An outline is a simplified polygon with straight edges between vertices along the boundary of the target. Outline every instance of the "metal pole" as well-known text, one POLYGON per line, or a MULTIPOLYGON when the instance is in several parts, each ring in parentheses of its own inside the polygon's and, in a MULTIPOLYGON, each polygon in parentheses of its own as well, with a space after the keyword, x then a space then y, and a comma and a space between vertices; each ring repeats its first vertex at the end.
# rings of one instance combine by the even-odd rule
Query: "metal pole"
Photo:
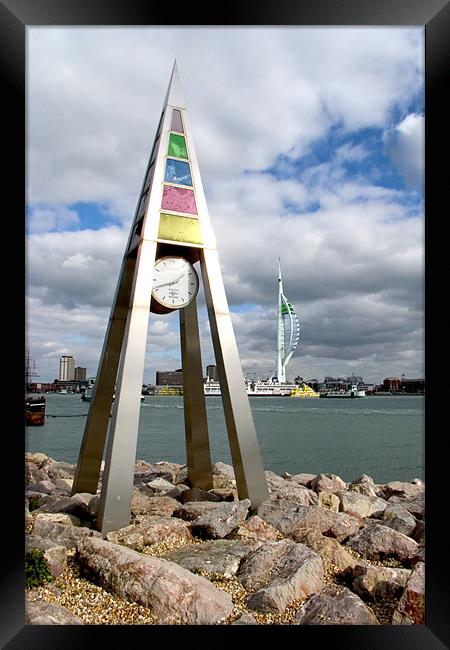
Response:
POLYGON ((217 250, 204 248, 200 253, 200 259, 206 299, 217 366, 232 459, 235 472, 237 488, 240 499, 250 498, 252 510, 256 509, 269 495, 266 479, 243 375, 221 274, 217 250))
POLYGON ((192 486, 208 490, 213 487, 212 470, 203 379, 197 311, 197 303, 195 299, 186 307, 180 310, 180 330, 183 377, 183 392, 188 478, 192 486))

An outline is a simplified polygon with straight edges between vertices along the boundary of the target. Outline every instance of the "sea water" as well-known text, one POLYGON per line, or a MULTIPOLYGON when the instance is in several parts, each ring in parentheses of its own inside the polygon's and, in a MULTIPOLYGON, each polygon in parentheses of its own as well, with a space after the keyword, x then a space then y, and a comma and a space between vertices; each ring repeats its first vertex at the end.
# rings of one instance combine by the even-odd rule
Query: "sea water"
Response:
MULTIPOLYGON (((249 397, 264 467, 276 473, 334 473, 349 482, 364 473, 372 477, 377 483, 424 478, 425 396, 368 396, 360 399, 303 399, 284 397, 249 397)), ((73 463, 77 461, 90 403, 83 402, 77 394, 47 394, 45 426, 25 428, 25 446, 27 451, 40 451, 57 460, 73 463)), ((162 460, 186 464, 184 425, 183 398, 178 396, 146 396, 141 405, 136 458, 152 463, 162 460)), ((206 397, 206 403, 212 460, 231 464, 231 459, 221 397, 206 397)))

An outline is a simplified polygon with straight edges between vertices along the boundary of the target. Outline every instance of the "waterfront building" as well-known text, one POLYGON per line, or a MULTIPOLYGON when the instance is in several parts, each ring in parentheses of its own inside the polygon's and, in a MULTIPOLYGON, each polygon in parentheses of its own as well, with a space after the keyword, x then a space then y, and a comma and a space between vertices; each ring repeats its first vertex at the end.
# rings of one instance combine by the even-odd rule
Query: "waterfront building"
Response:
POLYGON ((210 381, 218 381, 218 373, 216 365, 208 365, 206 368, 206 379, 210 381))
POLYGON ((59 381, 75 381, 75 361, 73 356, 65 355, 60 357, 59 381))
POLYGON ((86 379, 87 369, 82 367, 75 367, 74 373, 74 377, 75 381, 79 381, 81 382, 86 381, 86 379))
POLYGON ((156 385, 159 386, 183 386, 183 376, 182 369, 178 369, 174 371, 156 371, 156 385))

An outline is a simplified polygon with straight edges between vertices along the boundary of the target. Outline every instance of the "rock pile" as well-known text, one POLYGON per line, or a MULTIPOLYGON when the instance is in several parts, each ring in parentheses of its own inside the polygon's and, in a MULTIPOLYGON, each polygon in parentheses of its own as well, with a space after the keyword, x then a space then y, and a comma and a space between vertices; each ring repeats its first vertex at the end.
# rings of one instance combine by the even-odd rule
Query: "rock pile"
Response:
POLYGON ((214 487, 208 492, 188 485, 186 467, 175 463, 162 462, 151 464, 141 460, 136 462, 130 525, 102 536, 96 529, 99 494, 70 494, 76 466, 37 453, 28 453, 25 460, 26 478, 25 518, 27 550, 42 549, 54 579, 50 584, 27 591, 27 624, 283 624, 306 625, 335 624, 355 625, 418 624, 424 623, 424 484, 420 479, 378 485, 366 474, 348 484, 333 474, 304 474, 279 476, 266 471, 270 497, 253 513, 248 499, 238 499, 233 468, 220 462, 214 465, 214 487))

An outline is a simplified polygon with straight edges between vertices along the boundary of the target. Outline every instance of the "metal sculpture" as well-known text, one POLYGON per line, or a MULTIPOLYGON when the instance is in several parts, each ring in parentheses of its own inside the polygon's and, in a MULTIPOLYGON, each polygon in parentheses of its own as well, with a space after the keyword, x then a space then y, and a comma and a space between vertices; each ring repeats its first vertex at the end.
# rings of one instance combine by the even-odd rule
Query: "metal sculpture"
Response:
POLYGON ((175 62, 120 272, 80 451, 72 492, 96 492, 106 440, 108 436, 97 525, 104 534, 130 524, 132 491, 149 312, 163 314, 178 309, 180 314, 181 352, 183 369, 185 426, 188 476, 191 485, 209 489, 213 484, 200 351, 196 296, 198 286, 194 264, 200 264, 237 488, 240 499, 249 498, 254 510, 268 497, 268 490, 220 269, 216 242, 210 221, 185 103, 175 62), (114 389, 115 399, 109 425, 114 389))

